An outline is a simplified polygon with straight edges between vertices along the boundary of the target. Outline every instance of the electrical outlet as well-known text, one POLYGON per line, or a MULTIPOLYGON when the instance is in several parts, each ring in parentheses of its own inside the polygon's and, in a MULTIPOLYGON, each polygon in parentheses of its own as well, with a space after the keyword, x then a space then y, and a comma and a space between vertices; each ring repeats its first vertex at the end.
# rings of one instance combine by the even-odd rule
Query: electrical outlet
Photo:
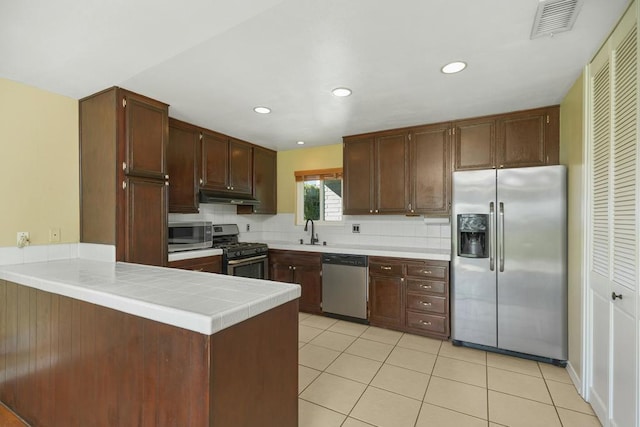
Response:
POLYGON ((30 241, 29 232, 18 232, 17 235, 17 247, 22 248, 28 245, 29 245, 30 241))
POLYGON ((360 225, 358 224, 352 224, 352 233, 360 233, 360 225))
POLYGON ((246 231, 249 232, 250 230, 250 224, 246 224, 246 231))
POLYGON ((60 235, 60 228, 53 228, 49 229, 49 242, 54 243, 59 243, 61 238, 60 235))

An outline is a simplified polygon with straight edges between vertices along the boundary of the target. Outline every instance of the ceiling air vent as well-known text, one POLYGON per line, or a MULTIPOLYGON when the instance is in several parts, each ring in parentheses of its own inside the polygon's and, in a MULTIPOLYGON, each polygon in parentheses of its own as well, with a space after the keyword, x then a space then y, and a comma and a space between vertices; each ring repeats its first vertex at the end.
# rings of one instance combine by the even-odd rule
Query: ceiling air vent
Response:
POLYGON ((579 11, 583 0, 540 0, 539 3, 530 38, 532 39, 544 36, 551 36, 557 33, 571 30, 579 11))

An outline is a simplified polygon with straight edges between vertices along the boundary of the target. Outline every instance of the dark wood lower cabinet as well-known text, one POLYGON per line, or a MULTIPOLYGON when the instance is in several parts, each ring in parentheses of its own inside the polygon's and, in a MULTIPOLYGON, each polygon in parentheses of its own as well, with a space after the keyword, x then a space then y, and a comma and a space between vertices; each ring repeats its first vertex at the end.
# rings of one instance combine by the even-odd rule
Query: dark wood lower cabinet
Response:
POLYGON ((288 426, 298 426, 297 398, 298 354, 298 302, 292 301, 212 335, 206 335, 142 318, 107 308, 0 280, 0 400, 33 426, 288 426))
POLYGON ((301 285, 301 296, 299 300, 299 305, 300 311, 319 314, 322 313, 322 276, 321 253, 295 251, 269 250, 269 261, 270 269, 269 276, 271 280, 289 283, 295 283, 301 285))
POLYGON ((369 322, 374 325, 399 328, 402 324, 403 313, 402 294, 403 279, 400 277, 390 277, 371 275, 369 283, 370 288, 369 297, 369 322))
POLYGON ((170 268, 176 268, 180 269, 216 273, 222 273, 222 255, 217 255, 215 256, 203 257, 197 258, 174 261, 170 261, 167 266, 170 268))
POLYGON ((371 325, 447 340, 450 334, 449 301, 449 262, 380 257, 369 257, 369 321, 371 325))

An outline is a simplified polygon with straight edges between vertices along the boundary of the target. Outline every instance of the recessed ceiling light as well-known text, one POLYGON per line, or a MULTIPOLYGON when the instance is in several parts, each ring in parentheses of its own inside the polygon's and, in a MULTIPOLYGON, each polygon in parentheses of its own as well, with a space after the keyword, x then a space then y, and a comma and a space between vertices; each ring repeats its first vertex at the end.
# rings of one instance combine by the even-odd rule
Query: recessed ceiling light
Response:
POLYGON ((299 145, 303 145, 306 143, 303 141, 297 141, 297 144, 299 145))
POLYGON ((450 74, 457 73, 465 69, 467 65, 465 62, 458 61, 449 63, 442 67, 441 71, 446 74, 450 74))
POLYGON ((263 114, 269 114, 271 111, 271 109, 266 107, 260 106, 256 107, 255 106, 254 110, 256 113, 263 114))
POLYGON ((332 90, 332 94, 335 96, 340 97, 346 97, 351 95, 352 93, 352 91, 350 89, 342 87, 340 87, 332 90))

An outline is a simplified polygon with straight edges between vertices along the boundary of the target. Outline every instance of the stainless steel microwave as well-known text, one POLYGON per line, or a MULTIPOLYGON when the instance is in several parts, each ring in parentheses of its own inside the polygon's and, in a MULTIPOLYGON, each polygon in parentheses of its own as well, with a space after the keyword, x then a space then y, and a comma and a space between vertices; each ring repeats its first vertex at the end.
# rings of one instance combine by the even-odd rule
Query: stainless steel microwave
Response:
POLYGON ((173 222, 169 223, 168 232, 168 252, 174 252, 188 250, 211 248, 212 244, 212 222, 206 221, 194 221, 192 222, 173 222))

